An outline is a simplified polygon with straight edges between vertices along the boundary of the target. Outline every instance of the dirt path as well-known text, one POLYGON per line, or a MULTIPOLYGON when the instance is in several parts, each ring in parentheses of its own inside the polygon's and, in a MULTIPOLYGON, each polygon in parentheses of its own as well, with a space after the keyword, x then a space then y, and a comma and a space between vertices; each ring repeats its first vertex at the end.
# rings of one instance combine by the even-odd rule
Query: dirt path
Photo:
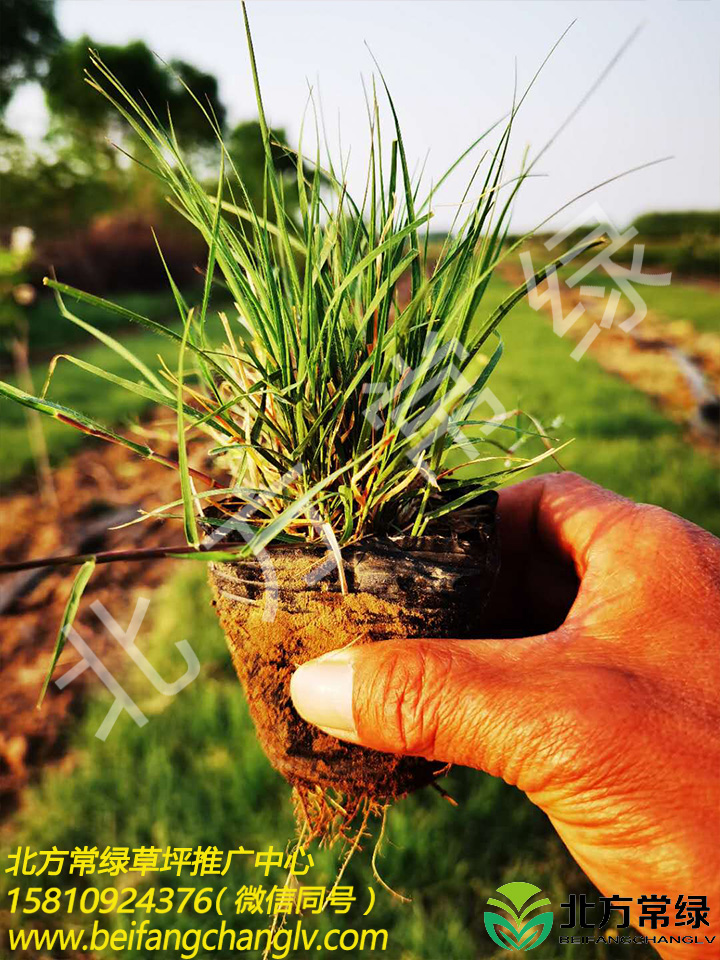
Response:
MULTIPOLYGON (((669 321, 651 312, 630 332, 623 331, 619 324, 633 312, 630 305, 624 297, 619 304, 612 326, 600 330, 587 351, 607 371, 622 378, 651 397, 669 418, 686 426, 687 440, 707 453, 716 454, 720 440, 720 426, 717 421, 720 390, 720 333, 698 332, 689 322, 681 320, 669 321)), ((595 323, 600 328, 606 301, 596 298, 583 298, 578 290, 567 287, 560 281, 564 317, 580 302, 586 309, 564 336, 579 344, 595 323)), ((503 267, 502 276, 516 287, 525 281, 520 266, 503 267)), ((550 320, 552 312, 550 303, 543 305, 542 314, 550 320)), ((546 291, 548 285, 542 284, 538 289, 541 294, 546 291)))
MULTIPOLYGON (((138 508, 150 510, 179 497, 176 472, 159 464, 142 461, 125 448, 92 443, 53 473, 59 502, 56 509, 42 508, 35 494, 21 492, 0 500, 0 555, 8 562, 68 553, 156 546, 183 541, 180 525, 153 520, 118 530, 108 528, 138 516, 138 508)), ((0 672, 3 680, 0 702, 0 810, 5 817, 15 808, 19 793, 41 766, 62 756, 69 718, 80 711, 88 679, 95 676, 88 670, 61 691, 52 683, 40 711, 35 708, 76 569, 67 567, 0 575, 0 672)), ((162 584, 175 560, 158 559, 139 562, 118 562, 97 567, 87 588, 76 624, 78 631, 99 656, 111 665, 116 646, 88 607, 93 600, 100 600, 121 624, 129 616, 139 593, 162 584)), ((80 658, 74 648, 68 645, 55 672, 56 679, 80 658)), ((196 446, 191 453, 193 466, 202 467, 203 451, 196 446)), ((173 443, 155 443, 157 451, 174 457, 173 443)))

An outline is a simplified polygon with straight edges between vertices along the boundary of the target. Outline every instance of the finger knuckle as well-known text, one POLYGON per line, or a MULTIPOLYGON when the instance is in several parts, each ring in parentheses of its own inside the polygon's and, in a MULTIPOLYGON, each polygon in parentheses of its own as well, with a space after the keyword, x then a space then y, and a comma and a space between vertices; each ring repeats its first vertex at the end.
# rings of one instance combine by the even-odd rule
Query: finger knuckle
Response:
POLYGON ((391 651, 381 672, 380 689, 376 690, 374 700, 379 706, 383 737, 398 753, 430 757, 434 754, 439 730, 446 713, 444 693, 451 668, 452 657, 444 650, 429 644, 417 644, 409 648, 391 651))

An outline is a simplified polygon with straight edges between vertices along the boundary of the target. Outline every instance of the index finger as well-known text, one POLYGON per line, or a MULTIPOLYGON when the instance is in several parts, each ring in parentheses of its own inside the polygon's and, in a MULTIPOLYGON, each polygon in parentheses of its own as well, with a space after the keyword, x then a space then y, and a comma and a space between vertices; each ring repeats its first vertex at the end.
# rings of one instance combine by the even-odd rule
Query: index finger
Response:
POLYGON ((639 508, 633 502, 574 473, 564 472, 538 476, 501 490, 498 507, 500 519, 500 538, 503 558, 528 554, 534 545, 539 546, 559 559, 572 562, 579 578, 583 577, 588 565, 590 548, 597 542, 612 536, 619 525, 639 508))

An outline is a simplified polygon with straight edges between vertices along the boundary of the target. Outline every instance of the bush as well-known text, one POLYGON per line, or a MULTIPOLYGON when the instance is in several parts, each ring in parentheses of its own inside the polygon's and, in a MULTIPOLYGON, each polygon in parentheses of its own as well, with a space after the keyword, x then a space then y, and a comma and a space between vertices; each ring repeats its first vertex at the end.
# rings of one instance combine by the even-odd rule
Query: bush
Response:
POLYGON ((665 212, 652 212, 639 216, 632 223, 642 237, 665 238, 676 238, 690 234, 720 237, 720 211, 669 211, 665 212))
MULTIPOLYGON (((679 276, 720 279, 720 244, 701 237, 694 237, 682 242, 663 243, 647 241, 643 258, 643 270, 657 272, 671 271, 679 276)), ((627 265, 631 264, 633 253, 633 243, 621 247, 612 257, 616 263, 627 265)), ((641 236, 636 238, 636 242, 642 242, 645 238, 641 236)))

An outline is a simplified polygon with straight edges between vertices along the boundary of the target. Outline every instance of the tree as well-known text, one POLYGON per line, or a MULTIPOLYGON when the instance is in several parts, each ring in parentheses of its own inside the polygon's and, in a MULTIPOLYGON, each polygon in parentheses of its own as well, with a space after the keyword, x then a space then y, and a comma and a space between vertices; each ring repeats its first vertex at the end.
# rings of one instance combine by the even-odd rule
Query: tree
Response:
POLYGON ((65 234, 71 229, 80 229, 97 214, 132 204, 134 199, 132 191, 134 184, 126 171, 118 169, 106 154, 101 156, 94 150, 82 151, 76 140, 64 145, 62 150, 37 152, 28 147, 20 135, 5 131, 0 133, 0 231, 5 232, 18 225, 26 225, 34 230, 39 239, 65 234))
MULTIPOLYGON (((260 123, 256 120, 239 123, 225 139, 226 147, 245 186, 251 206, 258 213, 262 213, 265 194, 265 151, 260 123)), ((286 210, 292 213, 299 208, 297 180, 297 161, 295 155, 286 148, 287 138, 284 128, 270 129, 271 155, 276 173, 282 179, 286 210)), ((268 191, 267 202, 268 219, 274 220, 273 204, 268 191)), ((314 175, 313 169, 305 165, 304 175, 310 181, 314 175)), ((322 181, 326 183, 326 178, 322 176, 322 181)))
POLYGON ((27 81, 38 80, 42 81, 45 75, 49 58, 61 43, 61 37, 55 21, 54 5, 52 0, 0 0, 0 114, 4 111, 18 85, 27 81))
POLYGON ((147 103, 166 126, 169 112, 181 145, 191 148, 213 145, 216 141, 212 126, 183 84, 187 85, 200 102, 222 127, 225 119, 225 109, 220 100, 216 78, 181 60, 174 60, 168 67, 156 58, 144 42, 138 41, 122 46, 96 44, 86 36, 74 42, 65 43, 51 56, 45 88, 48 107, 52 115, 67 130, 69 125, 76 134, 101 142, 118 120, 117 110, 110 102, 85 82, 85 71, 88 67, 88 49, 92 48, 107 67, 139 101, 147 103))

